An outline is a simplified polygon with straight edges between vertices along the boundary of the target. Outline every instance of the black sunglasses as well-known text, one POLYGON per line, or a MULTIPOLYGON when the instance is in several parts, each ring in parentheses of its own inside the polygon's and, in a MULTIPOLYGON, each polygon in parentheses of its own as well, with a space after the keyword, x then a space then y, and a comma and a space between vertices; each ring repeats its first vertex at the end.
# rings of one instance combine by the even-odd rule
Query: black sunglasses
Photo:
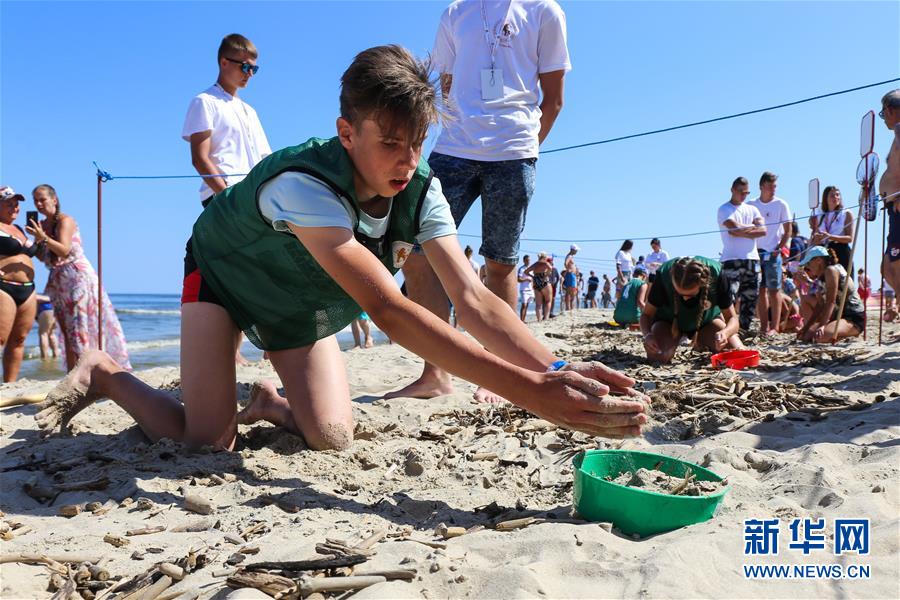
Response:
POLYGON ((255 75, 259 70, 259 65, 253 65, 249 63, 236 60, 225 57, 226 60, 232 63, 239 64, 243 73, 247 74, 251 74, 255 75))

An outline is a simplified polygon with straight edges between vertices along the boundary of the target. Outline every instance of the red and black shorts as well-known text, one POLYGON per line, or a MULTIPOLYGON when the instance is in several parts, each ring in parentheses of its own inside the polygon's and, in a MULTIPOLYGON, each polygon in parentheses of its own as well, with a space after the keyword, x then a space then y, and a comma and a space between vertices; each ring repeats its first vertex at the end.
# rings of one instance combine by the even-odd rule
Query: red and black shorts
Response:
POLYGON ((209 287, 202 277, 200 271, 192 253, 192 241, 190 238, 186 245, 186 252, 184 262, 184 271, 183 288, 181 304, 200 302, 212 303, 220 306, 224 306, 209 287))

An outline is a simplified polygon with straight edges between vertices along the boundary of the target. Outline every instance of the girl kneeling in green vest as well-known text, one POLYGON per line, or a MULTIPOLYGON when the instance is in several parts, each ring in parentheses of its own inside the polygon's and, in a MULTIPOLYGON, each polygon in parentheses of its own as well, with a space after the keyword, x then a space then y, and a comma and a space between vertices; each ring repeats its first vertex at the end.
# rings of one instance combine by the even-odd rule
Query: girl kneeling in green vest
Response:
POLYGON ((646 303, 648 292, 648 285, 646 281, 647 271, 643 266, 636 266, 632 274, 632 278, 618 293, 613 316, 613 320, 620 325, 630 325, 639 322, 641 315, 646 303))
POLYGON ((721 274, 721 265, 716 261, 698 256, 676 258, 665 263, 658 269, 640 320, 645 349, 649 360, 664 363, 670 363, 683 337, 690 337, 694 346, 718 352, 726 348, 743 349, 743 345, 738 335, 739 324, 727 282, 721 274))
POLYGON ((363 311, 394 341, 452 373, 499 394, 535 414, 562 426, 608 437, 636 436, 646 421, 643 396, 633 390, 634 380, 598 363, 565 363, 540 344, 504 302, 483 287, 460 248, 449 206, 420 151, 429 126, 439 119, 435 90, 428 68, 399 46, 382 46, 361 52, 342 77, 337 136, 329 140, 315 139, 271 154, 254 167, 245 179, 215 195, 195 224, 187 249, 182 307, 181 358, 182 403, 163 390, 153 389, 123 370, 103 352, 88 353, 64 381, 51 392, 35 418, 44 431, 65 425, 96 398, 108 397, 127 411, 152 440, 165 437, 197 445, 233 448, 238 424, 266 420, 302 435, 311 449, 347 448, 352 440, 354 427, 345 365, 334 335, 363 311), (416 243, 420 244, 454 305, 461 324, 482 344, 477 343, 402 295, 393 277, 416 243), (271 382, 255 387, 249 407, 236 413, 234 355, 241 334, 267 353, 287 393, 283 398, 271 382), (625 400, 604 397, 611 391, 628 396, 625 400))

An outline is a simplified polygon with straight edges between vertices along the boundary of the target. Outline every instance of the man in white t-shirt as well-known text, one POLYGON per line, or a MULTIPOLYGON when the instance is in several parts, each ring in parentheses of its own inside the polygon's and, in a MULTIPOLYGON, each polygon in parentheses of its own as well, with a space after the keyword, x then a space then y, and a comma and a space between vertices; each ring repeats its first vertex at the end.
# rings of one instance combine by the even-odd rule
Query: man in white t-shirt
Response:
POLYGON ((247 86, 252 76, 258 72, 257 49, 250 40, 239 34, 230 34, 223 39, 218 50, 219 75, 215 84, 192 99, 189 105, 182 132, 182 138, 190 143, 192 164, 200 175, 230 175, 226 177, 205 177, 200 188, 201 203, 206 206, 214 194, 241 180, 245 174, 263 158, 272 152, 255 110, 238 97, 238 90, 247 86))
POLYGON ((756 245, 756 239, 767 235, 762 216, 756 207, 744 202, 749 193, 749 183, 745 177, 737 177, 731 187, 731 199, 718 208, 717 221, 723 244, 721 259, 722 275, 727 279, 735 303, 739 303, 739 322, 741 330, 748 332, 755 312, 758 294, 758 272, 759 256, 756 245))
MULTIPOLYGON (((433 65, 439 71, 442 95, 453 118, 444 127, 428 161, 440 181, 458 227, 478 196, 482 199, 482 243, 478 253, 485 258, 486 286, 515 310, 517 295, 516 265, 527 207, 534 190, 538 148, 550 131, 563 105, 563 77, 571 68, 567 46, 565 14, 554 0, 459 0, 451 3, 441 16, 432 54, 433 65)), ((403 268, 411 298, 444 319, 447 315, 447 299, 438 281, 421 252, 414 252, 403 268)), ((453 392, 450 376, 426 363, 422 376, 412 384, 389 395, 428 398, 453 392)), ((478 402, 498 402, 502 400, 479 388, 474 396, 478 402)))
POLYGON ((473 259, 474 251, 471 246, 467 245, 464 250, 465 255, 476 274, 480 273, 481 266, 478 262, 473 259))
POLYGON ((766 335, 776 333, 779 327, 781 312, 780 292, 782 285, 783 270, 782 259, 782 249, 788 247, 791 231, 791 215, 788 203, 775 195, 778 175, 767 171, 762 174, 759 182, 760 196, 748 204, 757 208, 762 216, 766 229, 766 235, 757 240, 757 244, 762 274, 762 286, 765 291, 759 296, 760 331, 766 335), (770 321, 769 314, 770 309, 772 314, 770 321))
POLYGON ((518 297, 520 305, 520 319, 524 322, 526 319, 528 306, 534 300, 533 281, 533 276, 524 272, 530 266, 530 255, 523 255, 523 265, 517 269, 518 292, 518 297))
MULTIPOLYGON (((255 110, 237 96, 238 90, 247 86, 251 77, 258 72, 258 51, 252 42, 242 35, 234 33, 223 38, 218 51, 219 73, 215 84, 192 99, 189 105, 182 132, 182 138, 190 144, 192 164, 200 175, 230 175, 226 177, 203 177, 200 189, 201 204, 205 208, 215 194, 238 182, 264 157, 272 152, 255 110)), ((247 364, 238 347, 235 358, 238 364, 247 364)))

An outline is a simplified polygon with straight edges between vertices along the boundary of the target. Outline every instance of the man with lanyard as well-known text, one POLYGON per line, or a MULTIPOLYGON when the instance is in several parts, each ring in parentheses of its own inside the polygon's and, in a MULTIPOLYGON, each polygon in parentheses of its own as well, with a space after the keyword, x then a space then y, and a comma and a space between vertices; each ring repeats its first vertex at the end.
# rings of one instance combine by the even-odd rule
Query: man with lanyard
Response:
POLYGON ((882 263, 882 275, 893 289, 900 289, 900 88, 886 94, 882 99, 882 109, 879 114, 888 129, 894 132, 894 136, 886 161, 886 169, 880 180, 879 187, 879 192, 885 203, 886 217, 889 221, 889 231, 887 239, 887 247, 882 263))
POLYGON ((781 318, 781 303, 779 294, 782 286, 782 249, 788 246, 791 231, 790 224, 791 215, 789 205, 775 194, 777 186, 777 174, 767 171, 762 174, 759 182, 760 196, 748 203, 758 209, 763 218, 766 229, 766 235, 760 238, 757 242, 762 274, 762 287, 764 291, 759 297, 760 332, 764 335, 770 335, 777 332, 781 318), (771 309, 771 319, 769 314, 771 309))
MULTIPOLYGON (((458 228, 477 197, 482 197, 482 243, 478 253, 485 258, 486 286, 515 310, 517 298, 516 266, 527 207, 534 190, 538 147, 548 135, 562 107, 564 75, 571 67, 567 48, 565 15, 555 0, 507 1, 457 0, 442 13, 432 55, 434 66, 440 73, 441 92, 453 119, 443 128, 428 162, 441 184, 458 228)), ((447 298, 438 280, 419 249, 415 250, 403 267, 410 298, 444 319, 448 318, 447 298)), ((453 392, 450 374, 427 363, 419 380, 385 396, 428 398, 453 392)), ((499 402, 503 399, 480 388, 475 393, 476 402, 499 402)))
MULTIPOLYGON (((245 88, 260 68, 257 64, 258 52, 253 43, 244 36, 234 33, 223 38, 218 51, 219 73, 215 84, 191 100, 183 127, 182 138, 190 144, 192 164, 200 175, 229 175, 203 178, 200 188, 201 205, 205 208, 215 194, 240 181, 254 166, 272 152, 255 110, 238 97, 238 89, 245 88)), ((235 358, 237 364, 247 364, 238 347, 235 358)))
POLYGON ((721 273, 728 282, 734 303, 739 303, 739 325, 742 332, 748 332, 755 312, 758 294, 758 275, 759 255, 757 250, 756 239, 767 235, 761 214, 757 208, 744 202, 749 193, 749 184, 746 178, 739 177, 733 181, 731 189, 731 199, 719 207, 717 214, 717 220, 723 244, 721 259, 722 267, 721 273))

